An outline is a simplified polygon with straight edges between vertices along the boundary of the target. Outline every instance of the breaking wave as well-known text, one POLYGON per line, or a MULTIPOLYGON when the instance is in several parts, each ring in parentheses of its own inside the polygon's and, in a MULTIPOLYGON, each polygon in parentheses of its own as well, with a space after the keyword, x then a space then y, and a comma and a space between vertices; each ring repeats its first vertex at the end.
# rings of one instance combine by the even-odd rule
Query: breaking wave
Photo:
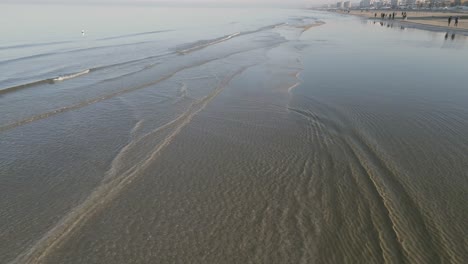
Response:
POLYGON ((94 69, 87 69, 82 71, 64 75, 51 78, 44 79, 28 83, 10 87, 2 89, 0 89, 0 94, 4 94, 16 91, 22 89, 45 84, 53 84, 56 82, 63 81, 79 77, 86 74, 90 73, 94 69))
POLYGON ((67 75, 60 76, 53 79, 53 81, 63 81, 74 78, 87 74, 92 70, 88 69, 83 71, 75 73, 74 73, 67 75))

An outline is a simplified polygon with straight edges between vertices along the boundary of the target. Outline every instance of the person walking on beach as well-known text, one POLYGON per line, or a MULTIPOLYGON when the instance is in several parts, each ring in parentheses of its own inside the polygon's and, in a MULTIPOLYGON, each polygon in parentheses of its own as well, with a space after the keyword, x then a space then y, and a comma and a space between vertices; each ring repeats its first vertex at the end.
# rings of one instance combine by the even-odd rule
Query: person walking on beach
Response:
POLYGON ((452 17, 451 15, 448 19, 448 26, 450 26, 452 18, 452 17))
POLYGON ((375 19, 377 15, 377 14, 376 12, 374 15, 375 19))
POLYGON ((457 27, 458 25, 459 17, 457 17, 459 16, 455 17, 455 21, 454 26, 457 27))

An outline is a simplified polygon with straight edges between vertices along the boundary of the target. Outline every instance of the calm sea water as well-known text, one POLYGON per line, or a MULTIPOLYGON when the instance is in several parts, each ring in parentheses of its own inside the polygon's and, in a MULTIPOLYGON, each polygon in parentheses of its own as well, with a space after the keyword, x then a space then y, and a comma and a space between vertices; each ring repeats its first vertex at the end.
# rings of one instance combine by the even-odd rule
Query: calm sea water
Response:
POLYGON ((179 50, 183 50, 183 46, 202 40, 212 40, 240 32, 256 30, 260 27, 283 23, 304 15, 302 11, 291 11, 291 16, 285 19, 283 11, 275 10, 229 9, 173 8, 120 6, 69 6, 39 5, 35 6, 23 5, 3 5, 2 25, 0 49, 2 75, 0 81, 0 87, 6 88, 55 77, 67 76, 87 70, 123 63, 118 73, 106 73, 119 76, 146 66, 135 62, 150 57, 161 56, 179 50), (130 61, 134 61, 133 65, 128 65, 130 61))
POLYGON ((152 6, 2 5, 0 51, 0 227, 0 253, 0 263, 465 263, 468 174, 468 91, 466 87, 468 44, 466 36, 404 28, 397 24, 375 23, 352 17, 306 10, 166 8, 152 6))

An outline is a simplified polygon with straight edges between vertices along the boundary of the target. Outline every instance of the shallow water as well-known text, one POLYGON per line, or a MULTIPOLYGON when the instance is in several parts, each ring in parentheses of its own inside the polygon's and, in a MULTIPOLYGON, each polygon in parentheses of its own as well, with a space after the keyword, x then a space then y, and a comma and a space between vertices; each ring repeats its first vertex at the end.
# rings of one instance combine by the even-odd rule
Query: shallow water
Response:
MULTIPOLYGON (((8 30, 9 39, 1 43, 0 112, 0 236, 4 242, 0 247, 0 262, 25 263, 442 263, 465 263, 467 254, 464 223, 467 216, 468 162, 468 91, 466 87, 468 44, 463 36, 445 38, 445 34, 381 25, 351 17, 301 10, 187 9, 134 8, 131 13, 117 7, 104 23, 98 23, 102 8, 80 7, 81 12, 94 14, 89 20, 95 30, 82 36, 77 13, 73 15, 63 7, 49 7, 65 22, 55 28, 57 34, 38 34, 31 25, 28 40, 8 30), (64 27, 68 23, 76 28, 73 34, 64 27), (197 23, 186 23, 182 18, 189 16, 197 23), (316 25, 304 32, 304 26, 316 25)), ((36 9, 45 7, 28 7, 25 16, 36 9)))

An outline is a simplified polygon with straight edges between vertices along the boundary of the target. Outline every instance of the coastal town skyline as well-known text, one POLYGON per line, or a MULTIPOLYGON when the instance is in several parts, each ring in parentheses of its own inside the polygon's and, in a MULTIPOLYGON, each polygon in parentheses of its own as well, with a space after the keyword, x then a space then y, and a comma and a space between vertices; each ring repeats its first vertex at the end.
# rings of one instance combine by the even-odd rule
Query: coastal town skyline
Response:
POLYGON ((334 3, 330 4, 325 4, 321 7, 328 8, 346 9, 357 8, 410 8, 414 9, 423 8, 446 8, 460 6, 468 6, 468 1, 464 0, 362 0, 360 1, 338 1, 334 3))

